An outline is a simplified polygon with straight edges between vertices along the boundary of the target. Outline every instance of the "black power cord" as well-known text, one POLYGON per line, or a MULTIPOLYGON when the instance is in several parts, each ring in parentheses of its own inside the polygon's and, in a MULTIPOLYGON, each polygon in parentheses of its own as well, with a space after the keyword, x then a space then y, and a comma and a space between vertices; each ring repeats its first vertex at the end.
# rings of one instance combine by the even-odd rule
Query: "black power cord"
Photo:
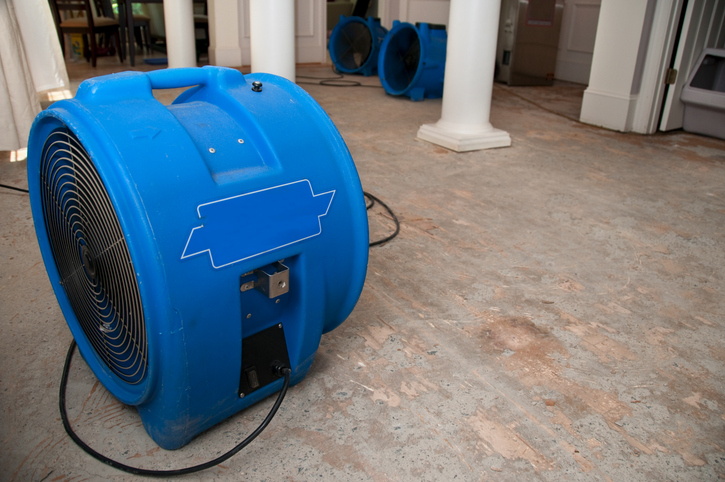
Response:
MULTIPOLYGON (((68 419, 66 404, 66 397, 67 385, 72 358, 77 345, 74 339, 70 345, 67 353, 60 383, 59 406, 62 422, 66 432, 73 441, 85 452, 101 462, 122 471, 136 475, 156 477, 180 476, 197 472, 210 468, 225 461, 239 452, 256 438, 268 425, 274 417, 286 395, 290 383, 291 373, 290 368, 279 366, 274 367, 275 375, 284 377, 284 382, 277 399, 267 416, 257 429, 240 443, 224 454, 210 461, 197 465, 181 469, 163 470, 153 470, 134 467, 123 464, 99 453, 85 443, 73 430, 68 419)), ((366 201, 366 210, 370 209, 378 202, 390 215, 395 224, 395 229, 394 233, 382 239, 369 243, 370 247, 378 246, 391 240, 397 236, 400 230, 400 224, 398 218, 389 206, 377 197, 367 192, 363 191, 364 196, 371 201, 368 205, 366 201)), ((0 187, 8 187, 1 184, 0 187)), ((22 189, 12 188, 18 190, 22 189)))
POLYGON ((132 474, 145 476, 158 477, 179 476, 201 471, 222 463, 240 451, 255 439, 268 425, 278 410, 287 392, 290 383, 291 373, 290 367, 275 367, 275 373, 284 376, 284 382, 277 399, 269 413, 259 427, 240 443, 224 454, 210 461, 197 465, 181 469, 165 470, 152 470, 128 466, 107 457, 97 452, 86 444, 73 430, 68 419, 65 400, 67 384, 72 357, 76 346, 75 339, 70 344, 66 357, 60 386, 59 405, 62 421, 66 431, 73 441, 87 453, 96 459, 112 467, 132 474))
POLYGON ((366 207, 368 210, 372 208, 376 202, 382 206, 390 215, 395 224, 395 230, 393 234, 382 239, 369 243, 369 246, 372 247, 380 245, 389 241, 396 237, 399 233, 400 229, 400 223, 397 217, 390 207, 378 198, 370 193, 363 191, 364 196, 369 199, 370 199, 371 203, 369 204, 366 203, 366 207))
POLYGON ((295 82, 298 84, 317 85, 333 87, 357 87, 380 88, 383 86, 379 85, 368 85, 354 80, 346 79, 344 75, 333 66, 332 71, 335 76, 333 77, 321 77, 296 75, 296 78, 303 79, 317 80, 320 82, 304 82, 306 81, 295 82))
POLYGON ((25 193, 29 193, 29 190, 12 186, 3 184, 0 184, 0 188, 4 188, 6 189, 13 190, 25 193))

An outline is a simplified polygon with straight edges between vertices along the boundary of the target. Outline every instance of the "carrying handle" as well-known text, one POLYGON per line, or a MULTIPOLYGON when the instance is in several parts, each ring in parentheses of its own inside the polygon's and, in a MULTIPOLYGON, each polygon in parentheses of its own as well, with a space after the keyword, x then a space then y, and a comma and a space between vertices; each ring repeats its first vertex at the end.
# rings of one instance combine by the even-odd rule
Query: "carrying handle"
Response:
POLYGON ((148 72, 129 71, 85 80, 79 87, 76 95, 76 99, 91 103, 112 103, 127 97, 153 99, 151 89, 171 89, 197 86, 214 90, 223 90, 235 87, 245 82, 243 75, 237 70, 224 67, 210 66, 201 67, 164 69, 148 72))
POLYGON ((167 89, 187 87, 198 85, 204 85, 209 84, 211 71, 205 68, 176 68, 172 69, 165 69, 153 71, 146 74, 153 89, 167 89))

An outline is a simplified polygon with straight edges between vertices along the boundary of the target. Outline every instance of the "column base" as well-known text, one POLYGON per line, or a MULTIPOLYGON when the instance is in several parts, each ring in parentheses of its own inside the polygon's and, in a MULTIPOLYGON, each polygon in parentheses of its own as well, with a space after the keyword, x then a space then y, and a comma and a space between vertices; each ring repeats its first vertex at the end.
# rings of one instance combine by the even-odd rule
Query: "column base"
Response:
POLYGON ((418 138, 441 146, 454 151, 459 152, 505 147, 511 146, 511 139, 508 133, 502 130, 493 128, 489 130, 474 133, 454 131, 442 128, 435 124, 426 124, 421 126, 417 134, 418 138))

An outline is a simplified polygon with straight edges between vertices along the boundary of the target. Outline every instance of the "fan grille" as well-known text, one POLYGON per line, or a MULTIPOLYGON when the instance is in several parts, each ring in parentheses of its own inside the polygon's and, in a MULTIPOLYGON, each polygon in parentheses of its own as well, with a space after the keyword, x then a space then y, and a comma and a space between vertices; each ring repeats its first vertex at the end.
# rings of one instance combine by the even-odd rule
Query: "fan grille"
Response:
POLYGON ((334 46, 336 56, 340 65, 345 68, 351 70, 356 70, 363 66, 370 55, 373 46, 372 35, 368 26, 363 22, 350 22, 340 27, 339 39, 334 46))
POLYGON ((391 36, 385 55, 384 62, 384 73, 386 81, 395 92, 403 92, 413 83, 419 67, 421 53, 420 40, 417 32, 413 27, 402 29, 391 36))
POLYGON ((130 384, 139 384, 146 376, 148 351, 144 318, 139 288, 128 248, 117 216, 110 198, 98 173, 86 150, 72 132, 63 126, 50 133, 43 147, 40 168, 40 187, 44 219, 53 257, 64 289, 81 328, 98 355, 119 378, 130 384))

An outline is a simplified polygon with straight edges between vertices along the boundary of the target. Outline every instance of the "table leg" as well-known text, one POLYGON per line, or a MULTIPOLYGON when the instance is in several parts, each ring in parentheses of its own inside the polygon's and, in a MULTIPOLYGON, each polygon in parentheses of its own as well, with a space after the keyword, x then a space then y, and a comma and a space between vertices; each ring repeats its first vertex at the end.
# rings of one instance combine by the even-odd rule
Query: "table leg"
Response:
POLYGON ((119 14, 120 40, 121 58, 124 59, 126 58, 126 22, 125 3, 119 2, 119 14))
POLYGON ((133 67, 135 64, 135 54, 134 31, 134 25, 132 9, 132 0, 126 0, 126 14, 128 26, 128 34, 129 40, 128 45, 130 61, 130 65, 133 67))

